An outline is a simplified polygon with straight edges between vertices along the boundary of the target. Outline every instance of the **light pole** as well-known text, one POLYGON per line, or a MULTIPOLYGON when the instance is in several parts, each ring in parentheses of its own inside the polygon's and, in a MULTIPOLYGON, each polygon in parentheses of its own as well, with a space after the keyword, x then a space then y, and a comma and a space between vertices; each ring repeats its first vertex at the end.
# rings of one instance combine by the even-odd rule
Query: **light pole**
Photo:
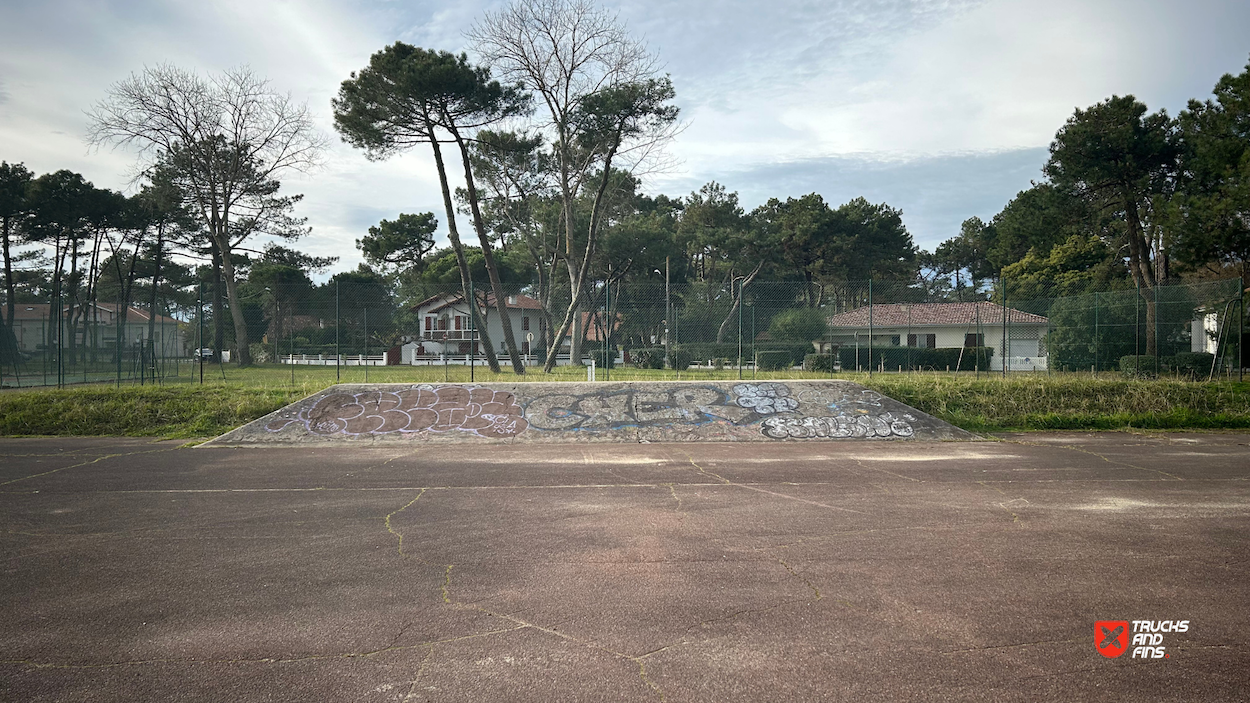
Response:
POLYGON ((665 328, 664 332, 665 346, 665 361, 669 362, 671 355, 669 329, 670 324, 669 319, 671 311, 670 294, 670 257, 666 256, 665 271, 665 328))

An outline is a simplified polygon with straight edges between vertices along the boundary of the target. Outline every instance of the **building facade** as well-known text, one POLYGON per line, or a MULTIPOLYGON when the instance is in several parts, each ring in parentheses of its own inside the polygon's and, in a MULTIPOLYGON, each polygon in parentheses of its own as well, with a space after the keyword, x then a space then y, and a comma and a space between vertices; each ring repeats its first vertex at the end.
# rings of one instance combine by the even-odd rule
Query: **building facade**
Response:
POLYGON ((1000 371, 1005 357, 1010 370, 1046 370, 1048 358, 1045 343, 1048 318, 985 301, 966 303, 924 303, 875 305, 864 307, 831 316, 828 320, 829 330, 825 343, 827 349, 834 347, 868 347, 870 340, 873 347, 906 346, 918 348, 949 348, 987 346, 996 349, 990 367, 1000 371))

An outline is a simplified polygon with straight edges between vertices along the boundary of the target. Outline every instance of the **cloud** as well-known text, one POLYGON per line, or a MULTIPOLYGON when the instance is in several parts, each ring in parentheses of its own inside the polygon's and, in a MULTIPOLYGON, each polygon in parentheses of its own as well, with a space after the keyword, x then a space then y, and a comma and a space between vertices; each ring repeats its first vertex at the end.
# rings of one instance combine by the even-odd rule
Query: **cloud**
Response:
MULTIPOLYGON (((991 216, 1039 172, 1046 146, 1071 111, 1115 94, 1133 93, 1150 105, 1176 111, 1190 97, 1205 97, 1223 72, 1240 72, 1246 64, 1250 4, 1240 0, 1102 0, 770 0, 621 0, 616 7, 633 32, 644 35, 672 75, 688 127, 671 148, 684 170, 651 178, 648 189, 678 195, 714 179, 739 192, 748 204, 815 191, 836 204, 859 195, 900 207, 917 241, 927 247, 951 235, 968 215, 991 216)), ((246 63, 280 89, 308 101, 322 130, 333 135, 329 101, 350 72, 365 65, 371 53, 397 40, 450 51, 470 50, 463 33, 489 8, 499 9, 505 1, 319 0, 275 3, 235 0, 207 3, 172 3, 159 0, 49 0, 0 3, 0 148, 6 161, 21 161, 39 173, 69 167, 101 186, 129 189, 136 158, 128 150, 87 151, 85 112, 116 80, 163 61, 207 73, 246 63)), ((284 179, 288 191, 307 195, 298 208, 314 229, 299 245, 317 255, 341 255, 340 268, 353 268, 360 259, 353 243, 376 221, 408 211, 442 214, 441 198, 429 153, 420 149, 377 164, 343 144, 335 143, 322 170, 284 179)))
MULTIPOLYGON (((817 192, 833 207, 862 196, 872 202, 884 202, 903 211, 903 221, 919 246, 930 250, 942 241, 956 235, 963 220, 975 215, 988 220, 1019 192, 1041 177, 1041 167, 1049 154, 1044 147, 985 153, 946 154, 906 160, 883 160, 860 156, 828 156, 762 164, 720 174, 715 179, 731 191, 738 190, 742 204, 749 210, 774 197, 782 199, 817 192)), ((668 180, 664 185, 674 195, 696 190, 704 182, 689 178, 668 180)))

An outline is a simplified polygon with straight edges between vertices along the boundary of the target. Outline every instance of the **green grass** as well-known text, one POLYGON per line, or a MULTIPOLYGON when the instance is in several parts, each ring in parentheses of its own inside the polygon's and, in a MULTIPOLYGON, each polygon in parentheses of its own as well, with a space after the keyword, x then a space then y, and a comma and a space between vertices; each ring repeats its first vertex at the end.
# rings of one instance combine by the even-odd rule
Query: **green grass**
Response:
MULTIPOLYGON (((1250 429, 1250 384, 1225 381, 1198 383, 1175 380, 1144 381, 1076 374, 996 376, 932 373, 874 375, 847 373, 832 378, 860 382, 902 402, 974 432, 1025 430, 1216 429, 1250 429)), ((242 370, 231 367, 205 367, 205 385, 199 385, 199 374, 168 378, 159 386, 86 385, 62 389, 11 390, 0 393, 0 435, 118 435, 181 438, 215 436, 337 382, 334 368, 296 366, 293 383, 290 366, 264 365, 242 370)), ((369 367, 368 382, 469 382, 469 368, 453 367, 369 367)), ((495 375, 479 367, 473 374, 477 382, 585 381, 585 368, 560 367, 550 376, 535 369, 521 377, 508 372, 495 375)), ((611 381, 647 381, 678 380, 675 372, 622 368, 611 370, 611 381)), ((680 380, 737 380, 737 370, 700 369, 681 372, 680 380)), ((825 373, 782 371, 756 374, 756 380, 831 378, 825 373)), ((341 383, 364 383, 364 367, 342 368, 341 383)), ((605 381, 603 369, 598 369, 598 380, 605 381)))
POLYGON ((861 376, 855 379, 893 398, 972 432, 1027 430, 1226 429, 1250 429, 1250 384, 1229 381, 1193 382, 1174 380, 1135 380, 1068 374, 1051 376, 1022 374, 1006 378, 996 377, 977 379, 961 374, 958 378, 943 374, 876 374, 871 380, 861 376))
POLYGON ((273 411, 302 396, 300 392, 276 388, 245 388, 223 385, 201 386, 123 387, 94 386, 62 389, 7 391, 0 395, 0 436, 50 435, 67 436, 149 436, 180 438, 215 436, 273 411))

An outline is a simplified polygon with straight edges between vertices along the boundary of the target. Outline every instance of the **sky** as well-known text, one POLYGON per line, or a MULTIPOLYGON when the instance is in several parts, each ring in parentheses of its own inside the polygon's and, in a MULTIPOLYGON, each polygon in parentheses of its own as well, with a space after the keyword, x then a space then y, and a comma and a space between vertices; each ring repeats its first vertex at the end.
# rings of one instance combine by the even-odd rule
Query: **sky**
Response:
MULTIPOLYGON (((1243 72, 1250 58, 1250 3, 1243 0, 800 0, 627 0, 602 3, 656 54, 674 84, 685 128, 667 149, 673 165, 643 181, 646 193, 678 196, 713 180, 736 192, 748 210, 769 200, 818 192, 834 206, 860 196, 898 208, 917 245, 930 251, 973 215, 987 220, 1040 175, 1050 141, 1072 112, 1111 96, 1129 94, 1174 116, 1191 98, 1206 99, 1221 74, 1243 72)), ((97 186, 133 192, 140 157, 132 150, 87 147, 88 110, 129 74, 163 62, 206 74, 245 64, 299 101, 305 101, 332 145, 318 170, 285 176, 284 191, 306 195, 298 210, 313 230, 295 246, 316 255, 341 257, 331 271, 355 268, 361 259, 354 242, 371 226, 402 213, 433 211, 444 220, 431 153, 421 148, 377 163, 340 141, 332 128, 330 100, 351 72, 366 65, 371 54, 398 39, 421 47, 473 53, 465 34, 482 15, 505 4, 478 0, 447 2, 384 0, 129 0, 3 0, 0 4, 0 160, 22 163, 38 174, 65 168, 80 172, 97 186)))

